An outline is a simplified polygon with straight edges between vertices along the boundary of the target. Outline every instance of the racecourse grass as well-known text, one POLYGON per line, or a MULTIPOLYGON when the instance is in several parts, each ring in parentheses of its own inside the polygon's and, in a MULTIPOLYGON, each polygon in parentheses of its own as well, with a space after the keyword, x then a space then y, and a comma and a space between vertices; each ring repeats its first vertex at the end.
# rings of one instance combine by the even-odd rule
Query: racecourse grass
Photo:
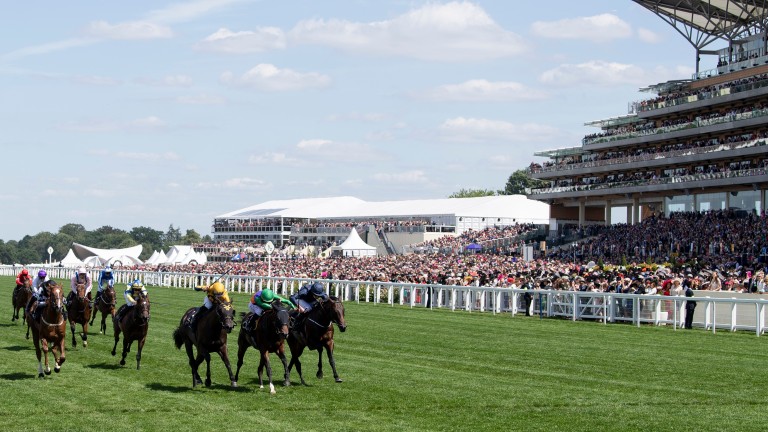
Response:
MULTIPOLYGON (((152 316, 140 372, 136 370, 135 345, 123 368, 110 353, 114 339, 110 325, 106 336, 91 328, 88 348, 72 347, 68 329, 67 359, 60 373, 38 380, 34 349, 21 324, 10 322, 13 278, 0 276, 0 429, 9 430, 205 431, 209 430, 300 431, 410 431, 425 430, 654 431, 765 430, 768 424, 766 386, 766 339, 747 332, 713 334, 702 330, 685 331, 664 327, 617 325, 459 311, 415 309, 346 302, 347 333, 336 332, 336 361, 343 383, 336 384, 326 360, 323 379, 315 378, 317 354, 306 350, 302 358, 307 386, 302 386, 294 369, 291 388, 278 385, 276 395, 258 387, 256 351, 248 350, 237 389, 231 388, 224 366, 218 357, 212 358, 212 388, 193 387, 185 351, 174 348, 171 335, 185 309, 202 303, 202 294, 190 290, 149 287, 152 316)), ((235 368, 237 327, 230 336, 229 350, 235 368)), ((247 296, 234 293, 236 310, 246 311, 247 296)), ((274 354, 271 360, 276 381, 281 381, 282 367, 274 354)))

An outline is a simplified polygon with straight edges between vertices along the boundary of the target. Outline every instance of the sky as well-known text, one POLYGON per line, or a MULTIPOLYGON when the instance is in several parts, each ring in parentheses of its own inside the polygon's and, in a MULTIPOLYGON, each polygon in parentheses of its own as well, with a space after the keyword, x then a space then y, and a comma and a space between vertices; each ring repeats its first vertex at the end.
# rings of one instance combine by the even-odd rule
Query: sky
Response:
MULTIPOLYGON (((629 102, 651 97, 638 89, 671 79, 689 79, 694 69, 694 50, 670 25, 629 0, 474 1, 296 0, 292 1, 222 0, 100 2, 14 2, 0 14, 0 148, 3 153, 0 239, 10 241, 77 222, 90 231, 105 225, 126 230, 140 226, 166 231, 170 226, 209 235, 214 216, 269 200, 345 196, 371 201, 444 198, 461 189, 502 189, 510 173, 542 159, 532 156, 535 151, 578 146, 582 137, 598 130, 583 123, 627 114, 629 102)), ((713 59, 704 59, 702 69, 714 67, 713 59)))

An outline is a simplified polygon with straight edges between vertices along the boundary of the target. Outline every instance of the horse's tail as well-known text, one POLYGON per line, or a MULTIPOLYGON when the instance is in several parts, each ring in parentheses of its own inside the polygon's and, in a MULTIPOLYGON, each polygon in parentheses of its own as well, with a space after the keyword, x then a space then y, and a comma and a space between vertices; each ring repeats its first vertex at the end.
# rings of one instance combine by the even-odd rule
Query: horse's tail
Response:
POLYGON ((181 325, 174 330, 173 335, 174 342, 177 349, 180 349, 183 344, 183 329, 181 325))

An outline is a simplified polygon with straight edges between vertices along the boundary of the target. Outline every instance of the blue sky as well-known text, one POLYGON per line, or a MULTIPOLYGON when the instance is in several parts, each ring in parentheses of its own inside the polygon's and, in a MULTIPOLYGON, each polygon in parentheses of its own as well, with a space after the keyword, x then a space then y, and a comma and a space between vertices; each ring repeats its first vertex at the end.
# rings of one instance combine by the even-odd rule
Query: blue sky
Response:
POLYGON ((328 1, 196 0, 183 2, 15 2, 0 14, 0 141, 4 156, 0 240, 19 240, 23 235, 56 230, 65 223, 79 223, 91 230, 104 225, 125 229, 143 225, 164 231, 171 225, 209 235, 213 216, 267 200, 352 195, 369 201, 442 198, 462 188, 501 189, 510 173, 531 163, 534 151, 578 145, 584 134, 595 132, 583 122, 626 114, 628 102, 648 97, 637 89, 670 79, 690 78, 695 51, 669 25, 629 0, 607 2, 603 0, 532 2, 491 1, 445 2, 360 0, 328 1))

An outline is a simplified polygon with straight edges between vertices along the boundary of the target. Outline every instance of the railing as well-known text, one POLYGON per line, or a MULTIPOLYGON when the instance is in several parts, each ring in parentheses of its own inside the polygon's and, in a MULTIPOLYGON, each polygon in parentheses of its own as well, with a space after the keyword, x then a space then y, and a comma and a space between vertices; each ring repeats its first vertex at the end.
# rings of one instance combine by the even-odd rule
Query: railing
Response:
POLYGON ((725 172, 707 173, 650 179, 641 179, 617 182, 603 183, 587 185, 563 186, 538 189, 526 189, 526 195, 535 195, 553 193, 600 190, 625 187, 644 186, 648 186, 710 180, 764 175, 767 173, 766 168, 751 168, 743 170, 733 170, 725 172))
POLYGON ((768 116, 768 109, 756 109, 748 112, 734 114, 730 114, 718 117, 707 119, 697 119, 693 121, 679 124, 648 129, 640 131, 632 131, 611 135, 601 136, 590 138, 585 138, 581 141, 585 145, 589 145, 616 141, 658 134, 673 132, 686 129, 691 129, 720 124, 724 123, 768 116))
POLYGON ((693 147, 665 152, 652 153, 618 158, 566 164, 549 166, 538 168, 534 170, 528 169, 530 173, 538 173, 564 171, 586 168, 590 168, 638 162, 642 162, 670 158, 724 151, 762 146, 766 144, 766 139, 757 139, 753 140, 719 144, 703 147, 693 147))
MULTIPOLYGON (((630 323, 639 327, 643 324, 672 326, 675 330, 683 325, 687 301, 692 301, 686 297, 547 290, 526 290, 514 288, 465 286, 337 280, 320 280, 328 293, 344 300, 367 303, 456 310, 472 312, 509 313, 514 316, 525 312, 524 294, 532 295, 530 310, 540 317, 558 317, 575 321, 586 319, 609 323, 630 323)), ((743 294, 742 298, 726 298, 706 297, 713 292, 698 291, 693 299, 697 304, 693 325, 716 333, 717 329, 732 331, 741 330, 753 331, 759 337, 766 329, 765 310, 768 300, 743 294)), ((148 285, 183 288, 207 285, 217 279, 218 275, 166 272, 152 272, 128 270, 114 270, 116 284, 125 283, 138 278, 148 285)), ((237 276, 227 275, 221 280, 230 292, 251 293, 268 287, 285 296, 295 293, 308 279, 258 276, 237 276)), ((54 279, 69 279, 75 270, 71 268, 28 266, 32 273, 43 267, 54 279)), ((0 265, 0 276, 15 276, 22 267, 16 266, 0 265)), ((99 270, 90 269, 95 286, 99 270)))

